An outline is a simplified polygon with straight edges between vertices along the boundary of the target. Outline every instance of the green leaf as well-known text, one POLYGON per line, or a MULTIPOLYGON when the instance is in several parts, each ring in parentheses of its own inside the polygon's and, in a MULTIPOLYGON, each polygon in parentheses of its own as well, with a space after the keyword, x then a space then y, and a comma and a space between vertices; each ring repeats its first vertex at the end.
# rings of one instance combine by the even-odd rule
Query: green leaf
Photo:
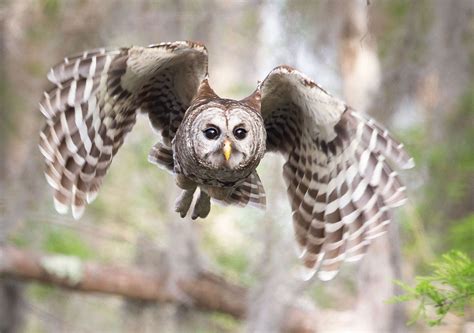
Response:
POLYGON ((404 294, 393 297, 387 301, 393 303, 411 301, 418 301, 417 309, 408 323, 409 325, 414 323, 421 318, 430 326, 440 325, 444 317, 450 312, 462 316, 467 305, 472 305, 474 297, 474 262, 465 254, 459 251, 452 251, 442 256, 438 261, 431 265, 434 269, 431 275, 427 276, 420 276, 416 277, 416 285, 413 287, 401 281, 394 282, 403 289, 404 294))

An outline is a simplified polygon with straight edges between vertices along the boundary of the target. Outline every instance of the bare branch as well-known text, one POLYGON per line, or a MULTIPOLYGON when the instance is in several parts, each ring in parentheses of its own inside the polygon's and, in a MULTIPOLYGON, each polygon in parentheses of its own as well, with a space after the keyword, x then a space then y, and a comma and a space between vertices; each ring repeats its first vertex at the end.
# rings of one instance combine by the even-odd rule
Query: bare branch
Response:
MULTIPOLYGON (((10 246, 2 246, 0 250, 0 278, 6 277, 45 283, 81 292, 95 292, 120 296, 146 301, 169 302, 178 303, 182 301, 167 288, 166 274, 151 273, 131 266, 104 265, 91 262, 83 262, 74 257, 46 255, 38 255, 10 246)), ((186 280, 176 281, 179 288, 193 301, 192 306, 206 310, 223 312, 229 314, 238 319, 244 319, 246 314, 248 289, 229 282, 223 278, 211 272, 201 272, 196 277, 186 280)), ((285 332, 314 332, 315 314, 297 307, 290 307, 287 313, 287 319, 284 328, 285 332)))

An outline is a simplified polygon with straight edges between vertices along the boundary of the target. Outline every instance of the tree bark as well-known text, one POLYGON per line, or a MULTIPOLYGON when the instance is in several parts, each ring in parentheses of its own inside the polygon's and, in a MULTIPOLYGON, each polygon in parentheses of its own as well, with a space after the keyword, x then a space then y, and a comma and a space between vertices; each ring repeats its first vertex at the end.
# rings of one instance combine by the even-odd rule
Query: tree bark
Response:
MULTIPOLYGON (((167 288, 166 274, 152 273, 133 267, 109 265, 103 265, 91 262, 83 262, 74 257, 43 255, 38 255, 10 246, 2 246, 0 250, 0 278, 18 279, 45 283, 81 292, 94 292, 120 296, 143 301, 179 303, 183 301, 167 288)), ((192 300, 190 305, 203 310, 224 312, 238 319, 245 319, 246 311, 248 290, 241 286, 228 282, 223 278, 211 272, 200 272, 194 278, 177 280, 177 284, 181 291, 192 300)), ((314 322, 315 314, 294 306, 289 308, 286 317, 286 322, 283 329, 286 332, 313 332, 310 322, 314 322)))
MULTIPOLYGON (((354 325, 365 332, 404 332, 404 310, 402 304, 386 304, 386 300, 393 296, 395 291, 393 280, 400 278, 400 244, 398 234, 397 221, 393 221, 386 235, 373 241, 370 246, 367 255, 361 263, 358 275, 358 298, 355 313, 354 325), (372 321, 371 318, 378 318, 372 321)), ((376 44, 371 35, 368 19, 368 8, 366 3, 354 0, 345 3, 344 9, 345 13, 341 35, 341 47, 340 52, 341 70, 344 87, 344 93, 348 104, 363 112, 368 112, 372 101, 379 89, 380 77, 381 77, 380 64, 376 50, 376 44)))

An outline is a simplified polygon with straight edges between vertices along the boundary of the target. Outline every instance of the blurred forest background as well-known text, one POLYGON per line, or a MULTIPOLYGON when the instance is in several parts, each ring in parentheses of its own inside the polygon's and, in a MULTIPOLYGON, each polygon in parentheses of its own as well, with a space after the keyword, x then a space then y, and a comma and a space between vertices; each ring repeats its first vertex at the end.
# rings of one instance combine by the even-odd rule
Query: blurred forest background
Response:
POLYGON ((27 283, 5 274, 0 279, 0 332, 277 332, 474 332, 474 311, 468 303, 464 316, 449 313, 439 326, 429 327, 422 319, 409 326, 405 325, 417 308, 416 302, 390 303, 386 301, 400 291, 393 281, 397 279, 413 285, 415 276, 432 274, 431 264, 449 250, 459 250, 474 260, 474 0, 348 0, 334 1, 286 0, 262 1, 190 0, 103 0, 0 0, 0 247, 0 277, 8 250, 17 249, 21 253, 69 255, 100 266, 137 267, 165 281, 166 303, 64 289, 50 284, 27 283), (177 192, 172 177, 147 162, 147 154, 155 139, 146 119, 142 118, 115 159, 99 195, 79 222, 58 214, 53 210, 52 193, 44 178, 42 161, 37 145, 39 131, 44 122, 37 106, 44 88, 48 69, 67 55, 95 47, 140 45, 177 40, 196 40, 205 43, 209 52, 210 80, 219 95, 237 98, 248 95, 273 67, 283 63, 294 66, 357 109, 368 112, 390 128, 415 157, 416 168, 403 173, 411 202, 398 211, 389 233, 373 242, 368 255, 357 265, 345 264, 333 282, 302 281, 298 273, 299 262, 296 255, 289 206, 281 176, 282 161, 277 157, 266 158, 258 168, 269 199, 267 210, 214 207, 206 220, 181 219, 172 209, 177 192), (197 295, 227 294, 225 302, 199 300, 192 298, 193 282, 183 289, 179 282, 200 278, 203 272, 212 272, 209 282, 197 295))

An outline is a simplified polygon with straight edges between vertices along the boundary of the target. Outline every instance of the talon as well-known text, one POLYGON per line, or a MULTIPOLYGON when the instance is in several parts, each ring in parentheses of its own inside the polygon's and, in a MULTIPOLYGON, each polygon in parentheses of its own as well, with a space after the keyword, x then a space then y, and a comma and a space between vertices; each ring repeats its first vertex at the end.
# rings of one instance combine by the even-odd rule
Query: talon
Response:
POLYGON ((194 193, 196 188, 192 189, 186 190, 183 190, 180 195, 176 200, 175 205, 175 211, 179 213, 180 213, 181 218, 184 218, 187 214, 192 202, 194 193))
POLYGON ((193 212, 191 218, 194 220, 198 218, 198 217, 203 218, 207 217, 210 211, 210 198, 208 194, 202 190, 200 190, 199 196, 194 206, 193 212))

